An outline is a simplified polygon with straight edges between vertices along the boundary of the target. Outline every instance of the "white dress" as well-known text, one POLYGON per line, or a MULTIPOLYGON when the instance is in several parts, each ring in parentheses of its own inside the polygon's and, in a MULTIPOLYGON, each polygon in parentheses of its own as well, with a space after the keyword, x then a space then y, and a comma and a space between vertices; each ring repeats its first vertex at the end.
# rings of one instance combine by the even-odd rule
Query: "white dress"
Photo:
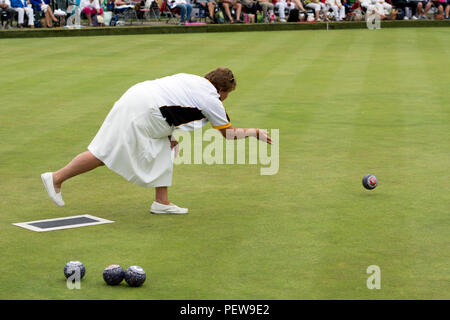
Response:
POLYGON ((173 163, 171 153, 169 137, 175 129, 192 130, 209 122, 217 129, 225 128, 231 125, 216 89, 206 78, 187 74, 177 74, 156 80, 142 82, 132 87, 115 103, 95 137, 88 147, 90 152, 110 169, 137 185, 147 187, 170 186, 172 181, 173 163))

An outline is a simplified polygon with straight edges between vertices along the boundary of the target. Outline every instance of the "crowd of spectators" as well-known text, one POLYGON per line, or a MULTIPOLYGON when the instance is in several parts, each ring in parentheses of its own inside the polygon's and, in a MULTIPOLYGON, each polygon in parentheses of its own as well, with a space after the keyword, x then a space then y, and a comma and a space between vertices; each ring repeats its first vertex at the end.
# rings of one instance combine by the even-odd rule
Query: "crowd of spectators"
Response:
POLYGON ((176 18, 177 24, 202 23, 251 23, 340 21, 363 20, 366 12, 375 12, 383 19, 399 20, 416 19, 449 19, 450 7, 450 0, 426 0, 422 1, 412 0, 0 0, 0 29, 21 28, 58 27, 79 28, 83 25, 89 26, 120 25, 119 20, 127 14, 132 15, 137 19, 151 18, 155 21, 159 21, 164 18, 176 18))

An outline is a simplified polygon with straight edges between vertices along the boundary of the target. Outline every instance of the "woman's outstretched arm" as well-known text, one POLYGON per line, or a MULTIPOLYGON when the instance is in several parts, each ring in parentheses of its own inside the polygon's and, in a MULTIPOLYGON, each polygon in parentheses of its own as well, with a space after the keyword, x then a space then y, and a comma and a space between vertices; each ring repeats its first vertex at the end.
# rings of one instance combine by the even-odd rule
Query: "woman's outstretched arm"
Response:
POLYGON ((272 144, 272 141, 266 130, 264 130, 256 128, 235 128, 231 126, 228 127, 223 129, 218 129, 224 137, 224 138, 229 139, 241 139, 249 137, 255 137, 260 140, 269 143, 267 144, 272 144))

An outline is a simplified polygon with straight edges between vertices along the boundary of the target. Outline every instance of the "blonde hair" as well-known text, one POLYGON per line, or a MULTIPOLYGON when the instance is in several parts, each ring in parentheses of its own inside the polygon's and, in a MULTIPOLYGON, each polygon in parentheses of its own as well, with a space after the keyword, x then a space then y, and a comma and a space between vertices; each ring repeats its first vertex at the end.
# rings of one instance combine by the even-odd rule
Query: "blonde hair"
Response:
POLYGON ((236 81, 232 72, 230 69, 224 67, 220 67, 205 75, 205 78, 211 82, 219 93, 220 90, 227 92, 234 90, 236 86, 236 81))

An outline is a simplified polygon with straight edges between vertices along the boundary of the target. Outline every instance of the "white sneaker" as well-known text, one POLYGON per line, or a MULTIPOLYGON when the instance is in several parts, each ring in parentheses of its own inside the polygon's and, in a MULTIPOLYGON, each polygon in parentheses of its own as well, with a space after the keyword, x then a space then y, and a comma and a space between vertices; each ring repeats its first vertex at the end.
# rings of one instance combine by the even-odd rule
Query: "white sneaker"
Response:
POLYGON ((45 188, 48 194, 51 199, 57 206, 61 207, 65 205, 65 204, 62 198, 61 192, 57 193, 56 192, 54 188, 53 181, 53 176, 52 172, 48 172, 40 175, 45 188))
POLYGON ((181 208, 173 204, 165 205, 154 201, 151 206, 150 212, 153 214, 187 214, 189 209, 185 208, 181 208))
POLYGON ((280 19, 279 21, 283 23, 287 22, 286 19, 280 19))

